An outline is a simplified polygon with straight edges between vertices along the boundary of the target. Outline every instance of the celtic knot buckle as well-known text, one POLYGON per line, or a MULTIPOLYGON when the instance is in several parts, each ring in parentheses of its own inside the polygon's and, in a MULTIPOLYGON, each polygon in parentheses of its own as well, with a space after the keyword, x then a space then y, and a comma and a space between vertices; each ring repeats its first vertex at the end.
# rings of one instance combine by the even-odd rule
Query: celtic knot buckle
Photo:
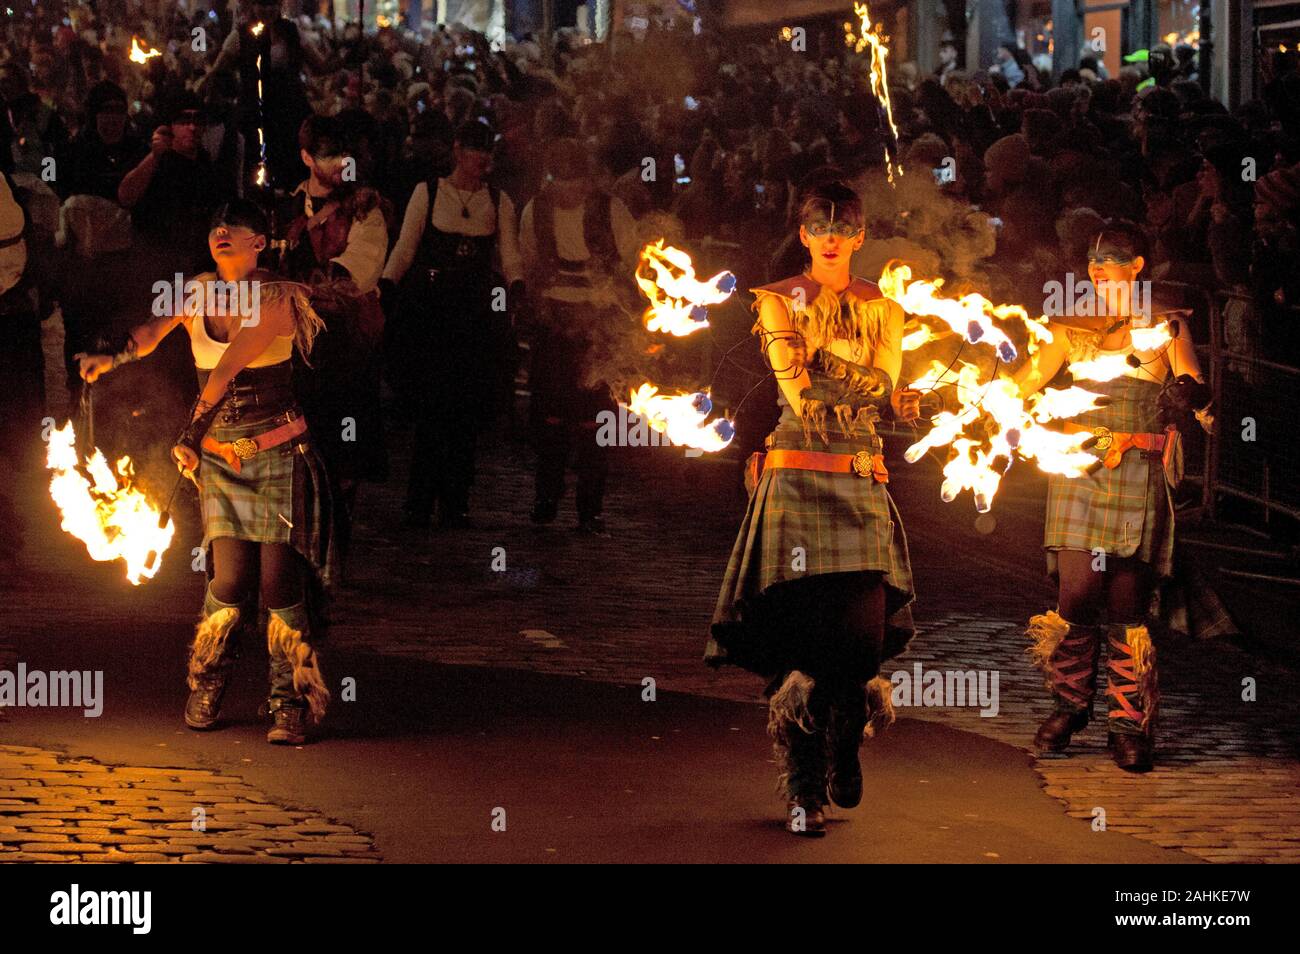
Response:
POLYGON ((235 454, 239 459, 244 460, 250 459, 258 453, 258 447, 256 441, 250 438, 239 438, 232 443, 233 450, 235 454))
POLYGON ((1112 431, 1107 427, 1103 426, 1099 426, 1094 428, 1092 432, 1095 439, 1095 449, 1104 451, 1108 449, 1113 442, 1113 438, 1112 431))
POLYGON ((868 477, 872 476, 874 472, 873 461, 873 455, 868 451, 860 451, 854 454, 852 461, 852 467, 853 471, 857 476, 864 477, 868 477))

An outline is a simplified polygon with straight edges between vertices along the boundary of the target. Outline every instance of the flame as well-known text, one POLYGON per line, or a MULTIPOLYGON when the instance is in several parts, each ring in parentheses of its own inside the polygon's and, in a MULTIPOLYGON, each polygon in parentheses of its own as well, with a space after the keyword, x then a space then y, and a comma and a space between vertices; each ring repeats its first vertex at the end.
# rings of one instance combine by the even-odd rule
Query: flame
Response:
MULTIPOLYGON (((870 81, 873 94, 884 109, 887 122, 891 131, 894 143, 898 142, 898 130, 893 118, 891 98, 889 94, 887 72, 888 38, 884 35, 881 23, 872 24, 867 3, 854 2, 854 13, 860 22, 857 38, 852 37, 851 25, 846 23, 846 43, 852 43, 855 53, 862 53, 864 49, 870 48, 870 81)), ((891 160, 889 152, 886 147, 885 158, 888 180, 892 185, 895 173, 901 176, 903 172, 901 164, 891 160)))
POLYGON ((736 279, 730 271, 722 271, 706 281, 697 280, 691 258, 686 252, 665 244, 661 239, 642 248, 635 280, 651 303, 645 314, 645 327, 652 332, 662 331, 679 337, 688 335, 708 326, 707 307, 727 300, 735 289, 736 279))
POLYGON ((84 542, 91 557, 100 563, 120 559, 126 562, 126 577, 134 586, 153 577, 160 567, 162 554, 170 544, 175 530, 175 522, 169 519, 165 527, 158 527, 159 512, 143 493, 132 486, 133 467, 129 456, 117 461, 116 474, 97 447, 84 463, 85 474, 79 469, 73 424, 70 420, 64 427, 52 432, 48 443, 46 467, 54 472, 50 484, 50 494, 61 512, 61 528, 84 542))
POLYGON ((253 24, 250 29, 251 34, 256 37, 260 36, 266 26, 261 20, 253 24))
POLYGON ((255 184, 260 187, 265 187, 268 183, 268 176, 265 163, 262 162, 257 165, 257 171, 255 177, 255 184))
MULTIPOLYGON (((1100 355, 1092 359, 1072 362, 1067 367, 1073 378, 1101 382, 1110 381, 1125 374, 1135 366, 1130 359, 1134 356, 1126 353, 1100 355)), ((1165 347, 1173 338, 1168 322, 1161 322, 1151 328, 1130 328, 1130 335, 1134 351, 1151 352, 1165 347)))
POLYGON ((142 47, 138 38, 133 36, 129 57, 130 61, 140 64, 145 64, 150 59, 161 55, 160 51, 156 49, 142 47))
POLYGON ((734 424, 727 418, 718 418, 711 422, 705 422, 712 409, 712 402, 707 392, 682 393, 677 395, 660 395, 656 386, 647 382, 632 392, 627 407, 630 412, 645 420, 651 428, 666 435, 672 443, 711 452, 719 451, 728 446, 734 436, 734 424))
POLYGON ((906 332, 901 341, 901 350, 905 352, 916 350, 934 340, 938 339, 946 334, 935 331, 932 327, 922 321, 914 330, 906 332))
POLYGON ((1015 305, 995 304, 980 294, 972 292, 958 299, 940 297, 939 293, 943 285, 943 278, 912 280, 911 268, 905 264, 889 262, 879 280, 880 291, 888 298, 898 303, 906 313, 938 318, 968 342, 973 343, 982 341, 993 346, 1004 363, 1011 363, 1019 355, 1015 345, 1005 333, 994 324, 994 319, 1020 318, 1034 336, 1050 338, 1052 333, 1040 322, 1030 320, 1024 308, 1015 305))
MULTIPOLYGON (((1074 477, 1083 475, 1097 459, 1081 447, 1091 437, 1087 432, 1065 433, 1041 426, 1047 420, 1070 417, 1096 406, 1096 400, 1102 397, 1079 389, 1051 390, 1022 399, 1018 385, 1007 375, 981 384, 977 366, 965 362, 955 376, 959 406, 956 411, 942 411, 934 417, 932 430, 906 450, 904 458, 913 464, 931 449, 950 445, 952 454, 944 469, 940 495, 945 502, 952 502, 963 490, 971 489, 978 512, 990 510, 1002 478, 1016 458, 1034 461, 1044 472, 1074 477)), ((952 383, 949 373, 936 361, 937 368, 911 386, 930 389, 952 383)))

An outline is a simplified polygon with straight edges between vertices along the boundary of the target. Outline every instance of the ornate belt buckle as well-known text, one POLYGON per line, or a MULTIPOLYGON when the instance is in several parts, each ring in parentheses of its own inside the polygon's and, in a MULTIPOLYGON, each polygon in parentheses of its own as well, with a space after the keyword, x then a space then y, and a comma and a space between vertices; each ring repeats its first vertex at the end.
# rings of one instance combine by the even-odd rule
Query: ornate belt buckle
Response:
POLYGON ((872 477, 874 472, 873 456, 870 452, 865 450, 855 453, 852 459, 852 467, 853 473, 860 477, 872 477))
POLYGON ((1112 432, 1108 427, 1102 426, 1094 427, 1092 432, 1095 439, 1095 449, 1103 451, 1108 450, 1113 442, 1112 432))
POLYGON ((249 460, 257 454, 259 449, 255 440, 250 438, 238 438, 232 445, 235 455, 242 460, 249 460))

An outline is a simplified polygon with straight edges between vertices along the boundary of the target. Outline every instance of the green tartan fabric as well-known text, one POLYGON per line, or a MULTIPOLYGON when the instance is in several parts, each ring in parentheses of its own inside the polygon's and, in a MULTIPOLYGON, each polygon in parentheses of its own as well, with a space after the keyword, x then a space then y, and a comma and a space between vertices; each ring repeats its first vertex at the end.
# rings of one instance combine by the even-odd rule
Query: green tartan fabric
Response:
MULTIPOLYGON (((333 522, 334 514, 326 468, 308 434, 265 450, 244 461, 238 474, 223 458, 204 449, 198 475, 204 532, 203 545, 207 550, 215 538, 233 538, 258 543, 288 543, 302 556, 313 572, 308 597, 317 625, 323 628, 326 592, 338 580, 340 567, 333 522)), ((259 406, 230 424, 222 413, 206 435, 225 443, 263 433, 286 423, 290 415, 303 416, 295 403, 291 407, 259 406)))
MULTIPOLYGON (((1064 549, 1089 551, 1100 550, 1112 557, 1135 557, 1151 565, 1160 579, 1173 574, 1174 508, 1160 454, 1133 449, 1125 452, 1119 466, 1113 469, 1102 467, 1090 475, 1071 478, 1055 475, 1049 477, 1044 544, 1050 574, 1057 574, 1056 550, 1064 549)), ((1112 404, 1078 416, 1073 422, 1089 428, 1103 426, 1123 433, 1157 433, 1161 431, 1156 400, 1163 386, 1155 382, 1123 376, 1108 382, 1080 381, 1088 390, 1109 395, 1112 404)), ((1100 459, 1104 452, 1093 451, 1100 459)))
MULTIPOLYGON (((789 469, 772 469, 761 473, 736 539, 713 616, 713 634, 706 645, 705 660, 714 666, 730 660, 718 636, 726 630, 728 640, 757 638, 757 632, 745 633, 742 618, 746 604, 776 584, 823 574, 878 570, 885 575, 887 627, 884 659, 901 652, 914 632, 909 605, 914 596, 909 556, 901 518, 884 484, 856 475, 789 469)), ((827 445, 814 435, 812 449, 833 454, 879 449, 879 438, 869 434, 846 439, 832 422, 834 440, 827 445)), ((805 449, 801 424, 783 400, 783 416, 768 445, 773 448, 805 449)))

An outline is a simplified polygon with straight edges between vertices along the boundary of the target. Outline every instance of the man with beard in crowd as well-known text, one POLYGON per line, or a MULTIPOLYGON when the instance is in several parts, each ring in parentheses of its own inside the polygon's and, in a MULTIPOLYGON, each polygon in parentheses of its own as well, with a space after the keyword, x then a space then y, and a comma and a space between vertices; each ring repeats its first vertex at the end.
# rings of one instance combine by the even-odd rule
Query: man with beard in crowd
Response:
POLYGON ((336 507, 340 549, 346 561, 359 482, 386 480, 387 465, 379 403, 379 361, 383 322, 377 287, 388 251, 388 235, 382 199, 374 189, 357 183, 357 164, 340 119, 314 115, 303 121, 298 134, 300 158, 310 173, 279 207, 274 229, 282 250, 282 269, 290 278, 311 284, 313 304, 326 325, 313 350, 310 367, 298 364, 295 384, 328 468, 336 507))

